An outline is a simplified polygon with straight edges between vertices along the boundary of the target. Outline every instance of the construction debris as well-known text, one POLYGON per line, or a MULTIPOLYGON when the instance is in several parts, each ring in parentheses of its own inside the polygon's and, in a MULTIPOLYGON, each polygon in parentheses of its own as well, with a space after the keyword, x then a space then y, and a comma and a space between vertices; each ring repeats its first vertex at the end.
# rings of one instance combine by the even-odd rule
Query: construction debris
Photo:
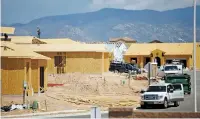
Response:
MULTIPOLYGON (((48 77, 48 83, 53 84, 63 84, 63 86, 58 86, 48 87, 48 89, 45 93, 41 93, 39 97, 36 93, 36 95, 27 98, 31 104, 36 100, 41 103, 40 104, 40 110, 37 111, 57 111, 69 109, 90 109, 92 105, 96 105, 98 106, 103 110, 107 109, 109 107, 132 106, 136 106, 139 102, 141 89, 145 89, 148 84, 148 80, 130 80, 130 83, 129 81, 126 77, 126 75, 119 75, 114 73, 108 72, 110 73, 105 73, 102 75, 95 75, 76 73, 57 75, 52 75, 48 77)), ((7 99, 3 98, 3 102, 7 99)))

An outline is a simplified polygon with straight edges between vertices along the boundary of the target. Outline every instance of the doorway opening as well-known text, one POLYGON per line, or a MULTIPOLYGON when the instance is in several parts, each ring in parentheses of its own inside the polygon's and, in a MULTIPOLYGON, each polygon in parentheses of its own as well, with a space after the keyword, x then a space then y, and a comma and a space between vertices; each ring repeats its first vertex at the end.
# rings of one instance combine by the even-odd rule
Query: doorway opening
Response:
POLYGON ((54 60, 55 58, 54 63, 54 64, 57 70, 56 73, 59 74, 65 73, 66 60, 66 56, 54 56, 54 60))
POLYGON ((180 60, 180 62, 183 66, 183 68, 186 68, 187 66, 187 60, 180 60))
POLYGON ((40 67, 40 92, 41 90, 43 94, 44 91, 43 88, 44 90, 44 67, 40 67))
POLYGON ((161 66, 161 59, 159 57, 155 57, 157 64, 157 66, 161 66))
POLYGON ((145 66, 148 62, 152 62, 151 61, 150 57, 146 57, 145 60, 145 66))
POLYGON ((135 61, 136 65, 137 63, 137 58, 131 58, 131 62, 134 61, 135 61))

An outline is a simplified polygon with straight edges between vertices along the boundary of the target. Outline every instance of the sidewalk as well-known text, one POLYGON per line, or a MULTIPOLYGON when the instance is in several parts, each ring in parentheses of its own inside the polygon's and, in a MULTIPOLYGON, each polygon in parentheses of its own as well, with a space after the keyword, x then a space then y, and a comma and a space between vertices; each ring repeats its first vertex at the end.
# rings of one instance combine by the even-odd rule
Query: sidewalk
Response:
POLYGON ((50 115, 54 114, 52 115, 65 114, 80 113, 88 112, 88 110, 65 110, 61 111, 57 111, 49 112, 35 113, 27 114, 15 115, 1 116, 1 118, 20 118, 34 116, 45 116, 46 114, 46 116, 50 115))
MULTIPOLYGON (((37 116, 34 118, 68 118, 66 117, 71 118, 90 118, 91 112, 90 111, 86 111, 88 112, 76 113, 70 114, 72 113, 68 114, 57 114, 51 115, 41 116, 37 116)), ((102 118, 104 118, 106 117, 103 117, 103 115, 107 115, 106 116, 107 119, 108 117, 108 111, 101 111, 102 118)))

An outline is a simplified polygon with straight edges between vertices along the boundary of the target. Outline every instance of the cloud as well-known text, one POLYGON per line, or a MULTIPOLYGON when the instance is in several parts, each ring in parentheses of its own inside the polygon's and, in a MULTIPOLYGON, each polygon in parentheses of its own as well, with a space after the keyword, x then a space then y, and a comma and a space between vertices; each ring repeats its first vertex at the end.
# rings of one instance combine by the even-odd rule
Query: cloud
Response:
MULTIPOLYGON (((188 7, 193 5, 193 0, 92 0, 91 4, 90 5, 90 9, 99 9, 107 7, 112 8, 117 8, 133 10, 151 9, 152 10, 162 11, 172 9, 188 7)), ((197 4, 200 5, 200 0, 197 0, 197 4)))

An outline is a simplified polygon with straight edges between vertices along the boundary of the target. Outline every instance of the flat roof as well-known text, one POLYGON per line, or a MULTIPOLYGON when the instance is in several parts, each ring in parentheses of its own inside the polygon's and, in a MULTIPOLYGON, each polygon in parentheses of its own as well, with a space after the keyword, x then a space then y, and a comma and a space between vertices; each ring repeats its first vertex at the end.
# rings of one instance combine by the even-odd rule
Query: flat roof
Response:
POLYGON ((103 44, 31 44, 29 45, 23 45, 24 47, 28 47, 32 49, 33 51, 40 52, 109 52, 106 49, 105 45, 103 44))
POLYGON ((44 56, 35 52, 30 49, 22 47, 13 43, 4 41, 1 41, 1 57, 16 58, 24 58, 37 59, 41 59, 50 60, 51 58, 44 56))
POLYGON ((68 38, 50 38, 48 39, 39 39, 42 41, 47 43, 48 44, 79 44, 81 43, 68 38))
POLYGON ((15 28, 13 27, 1 27, 1 33, 12 34, 14 34, 15 30, 15 28))

